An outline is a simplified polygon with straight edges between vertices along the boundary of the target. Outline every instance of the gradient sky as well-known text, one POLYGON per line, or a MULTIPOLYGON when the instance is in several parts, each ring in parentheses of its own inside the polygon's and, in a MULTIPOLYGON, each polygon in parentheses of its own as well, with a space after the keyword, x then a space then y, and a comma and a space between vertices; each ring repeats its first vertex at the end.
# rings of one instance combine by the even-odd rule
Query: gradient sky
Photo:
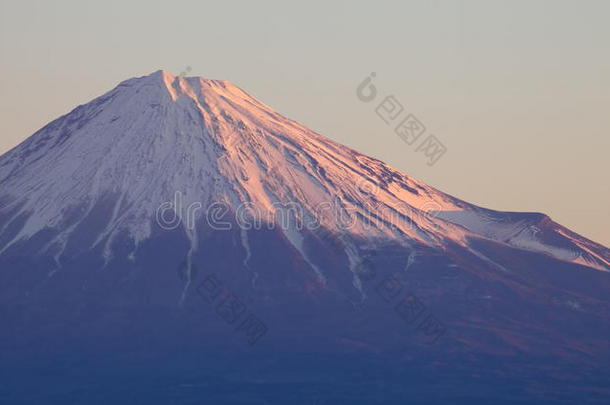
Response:
POLYGON ((125 79, 163 69, 178 74, 191 66, 191 75, 232 81, 278 111, 331 138, 384 161, 394 167, 452 195, 483 206, 500 210, 545 212, 560 223, 600 243, 610 246, 610 166, 608 162, 610 118, 610 1, 398 1, 392 2, 318 1, 297 2, 275 1, 13 1, 0 1, 0 153, 4 153, 50 121, 112 88, 125 79), (362 103, 355 95, 356 86, 371 72, 377 72, 375 84, 382 95, 392 94, 448 147, 448 152, 434 167, 427 166, 425 157, 401 141, 374 113, 374 105, 362 103))

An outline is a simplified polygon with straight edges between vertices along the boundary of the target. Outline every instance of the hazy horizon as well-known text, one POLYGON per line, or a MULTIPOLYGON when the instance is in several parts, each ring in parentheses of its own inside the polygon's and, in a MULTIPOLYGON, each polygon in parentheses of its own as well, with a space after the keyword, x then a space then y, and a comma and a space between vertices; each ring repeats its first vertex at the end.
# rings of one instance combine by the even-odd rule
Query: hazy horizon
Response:
POLYGON ((56 118, 115 87, 121 81, 162 69, 177 74, 229 80, 279 112, 332 139, 378 159, 449 194, 484 207, 500 210, 544 212, 561 224, 605 246, 610 244, 608 207, 610 203, 607 155, 610 139, 606 134, 610 118, 605 110, 610 100, 610 55, 598 51, 607 47, 610 29, 605 21, 610 7, 609 3, 531 2, 388 2, 367 7, 346 2, 287 5, 281 2, 204 4, 197 2, 176 2, 170 6, 160 2, 85 4, 69 1, 53 3, 0 1, 0 80, 2 112, 0 147, 1 155, 56 118), (372 71, 381 96, 393 95, 447 147, 447 153, 433 166, 427 166, 425 157, 404 143, 375 113, 375 105, 361 102, 356 96, 356 88, 372 71), (140 18, 141 7, 146 7, 146 18, 140 18))

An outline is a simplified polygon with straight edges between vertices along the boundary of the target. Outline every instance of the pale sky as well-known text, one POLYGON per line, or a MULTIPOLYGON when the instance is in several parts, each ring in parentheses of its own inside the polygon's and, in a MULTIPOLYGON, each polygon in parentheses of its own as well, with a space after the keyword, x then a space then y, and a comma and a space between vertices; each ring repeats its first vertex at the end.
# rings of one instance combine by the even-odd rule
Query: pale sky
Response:
POLYGON ((610 165, 608 160, 610 120, 610 2, 606 1, 327 1, 288 2, 284 1, 10 1, 0 0, 0 153, 4 153, 50 121, 116 86, 121 80, 163 69, 178 74, 191 66, 191 75, 231 81, 283 114, 328 137, 374 157, 445 192, 481 206, 500 210, 544 212, 565 226, 606 246, 610 245, 610 165), (356 87, 370 72, 376 72, 375 85, 383 96, 392 94, 449 149, 435 166, 427 166, 425 156, 403 142, 374 112, 375 105, 362 103, 356 96, 356 87))

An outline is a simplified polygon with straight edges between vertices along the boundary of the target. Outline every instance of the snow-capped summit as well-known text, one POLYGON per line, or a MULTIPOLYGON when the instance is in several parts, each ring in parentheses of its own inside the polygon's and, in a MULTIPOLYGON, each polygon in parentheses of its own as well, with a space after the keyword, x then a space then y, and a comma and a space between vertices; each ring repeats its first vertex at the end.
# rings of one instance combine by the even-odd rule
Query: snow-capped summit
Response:
MULTIPOLYGON (((586 240, 553 223, 546 216, 502 213, 481 209, 445 194, 389 167, 383 163, 330 140, 279 114, 230 82, 178 76, 159 70, 147 76, 126 80, 109 92, 55 120, 0 158, 0 224, 2 231, 0 255, 40 234, 46 235, 38 254, 51 253, 60 264, 65 248, 79 227, 103 204, 106 210, 103 224, 89 229, 90 250, 101 247, 106 261, 113 257, 112 245, 118 235, 125 233, 134 243, 133 256, 143 240, 150 238, 158 221, 159 208, 180 196, 185 207, 197 207, 192 223, 202 222, 213 205, 223 203, 233 213, 242 211, 261 219, 278 220, 278 207, 293 206, 299 221, 323 226, 341 239, 353 267, 357 265, 359 248, 354 240, 394 241, 408 248, 415 243, 441 248, 448 240, 470 249, 469 237, 482 237, 604 270, 609 266, 607 249, 586 240)), ((325 276, 303 247, 303 234, 285 226, 280 227, 289 241, 304 257, 322 280, 325 276)), ((191 242, 193 251, 197 249, 198 229, 182 220, 182 227, 191 242)), ((244 249, 248 250, 248 230, 241 227, 244 249)))
MULTIPOLYGON (((244 333, 256 333, 258 358, 265 359, 254 381, 264 380, 272 363, 293 390, 289 364, 303 364, 312 352, 332 363, 338 353, 349 353, 368 365, 371 353, 393 374, 407 363, 416 370, 437 369, 451 362, 464 376, 497 375, 504 390, 504 368, 523 381, 523 373, 566 375, 584 369, 576 381, 601 380, 593 370, 609 358, 608 343, 610 268, 610 250, 562 227, 543 214, 490 211, 459 200, 367 156, 339 144, 279 114, 230 82, 178 76, 159 71, 123 82, 109 92, 51 122, 0 159, 0 353, 13 356, 20 368, 29 355, 53 360, 58 353, 76 354, 67 364, 87 364, 91 359, 114 360, 117 369, 131 370, 132 363, 158 357, 171 375, 172 366, 157 356, 166 352, 199 370, 220 354, 223 371, 226 357, 243 354, 244 333)), ((352 368, 351 360, 339 366, 341 374, 352 368)), ((322 369, 314 380, 327 378, 322 369)))

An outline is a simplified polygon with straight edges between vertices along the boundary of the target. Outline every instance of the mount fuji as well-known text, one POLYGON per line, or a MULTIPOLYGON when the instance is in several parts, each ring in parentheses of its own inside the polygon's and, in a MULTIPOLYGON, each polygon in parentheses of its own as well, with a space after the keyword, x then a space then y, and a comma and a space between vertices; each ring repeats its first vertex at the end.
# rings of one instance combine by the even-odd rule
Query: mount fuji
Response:
POLYGON ((0 396, 7 403, 140 403, 194 403, 205 397, 209 403, 406 403, 502 403, 500 397, 512 403, 603 403, 610 398, 608 363, 610 359, 610 250, 573 232, 540 213, 501 212, 479 207, 444 193, 367 156, 335 142, 283 116, 230 82, 178 76, 161 71, 125 81, 109 92, 51 122, 0 158, 0 348, 4 364, 0 396), (29 390, 33 380, 39 389, 29 390))

